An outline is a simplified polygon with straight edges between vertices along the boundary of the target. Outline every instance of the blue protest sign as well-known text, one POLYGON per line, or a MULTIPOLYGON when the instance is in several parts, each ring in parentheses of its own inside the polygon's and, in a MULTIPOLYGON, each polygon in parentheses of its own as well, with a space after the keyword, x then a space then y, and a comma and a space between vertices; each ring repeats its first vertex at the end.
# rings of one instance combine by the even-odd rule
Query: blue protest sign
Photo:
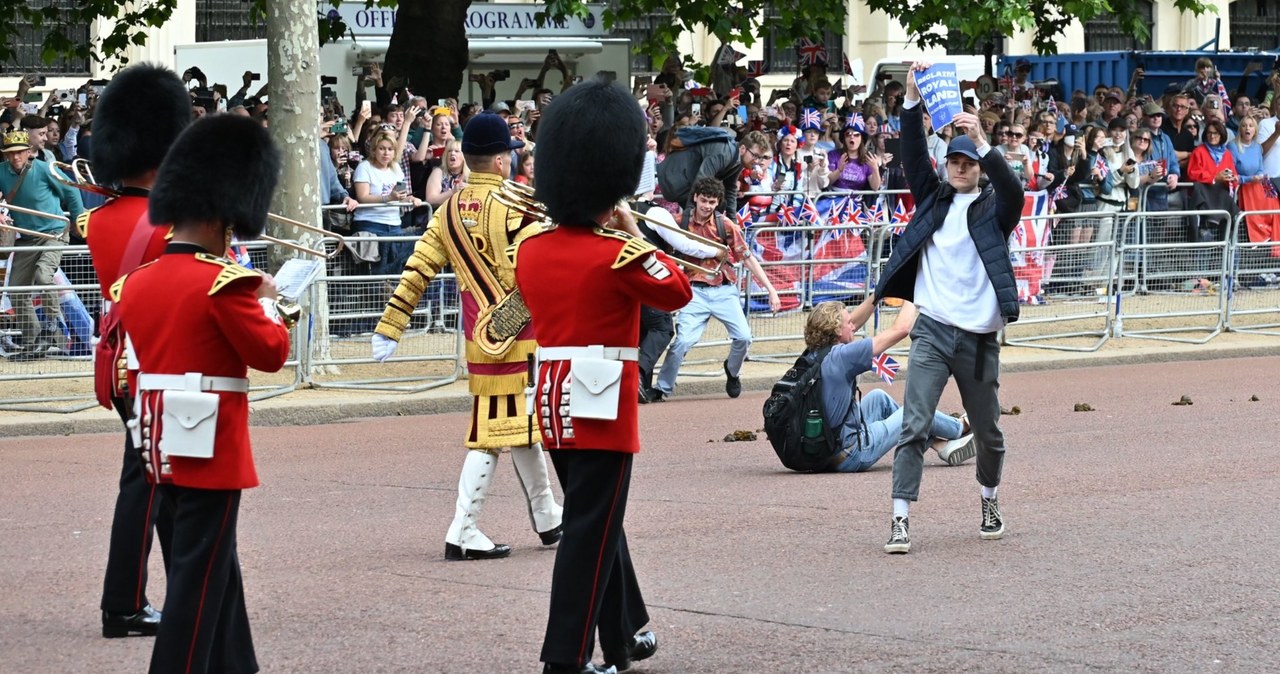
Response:
POLYGON ((945 63, 935 65, 923 71, 916 73, 916 82, 927 110, 931 117, 933 128, 939 129, 951 123, 955 116, 963 111, 957 73, 955 64, 945 63))

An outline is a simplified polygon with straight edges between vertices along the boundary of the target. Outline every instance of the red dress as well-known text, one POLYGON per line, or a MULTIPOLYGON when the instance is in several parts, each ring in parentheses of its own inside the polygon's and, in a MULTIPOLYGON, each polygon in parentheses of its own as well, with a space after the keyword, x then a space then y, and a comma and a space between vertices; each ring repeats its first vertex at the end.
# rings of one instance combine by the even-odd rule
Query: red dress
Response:
MULTIPOLYGON (((568 347, 598 345, 609 347, 637 347, 641 303, 666 312, 684 307, 692 297, 689 281, 673 261, 650 244, 623 233, 576 226, 561 226, 523 241, 516 250, 516 280, 530 314, 539 347, 568 347)), ((624 360, 617 420, 573 419, 571 433, 557 423, 540 424, 546 449, 580 448, 635 453, 639 451, 637 390, 639 379, 637 363, 624 360)), ((570 404, 565 382, 569 361, 541 362, 538 375, 539 396, 546 385, 553 419, 558 420, 561 403, 570 404)))
MULTIPOLYGON (((250 367, 265 372, 279 371, 289 355, 289 332, 277 318, 268 318, 255 296, 261 275, 187 244, 171 244, 162 257, 122 278, 110 288, 122 325, 130 339, 142 373, 173 375, 198 372, 206 376, 246 378, 250 367)), ((216 428, 214 457, 208 459, 166 456, 150 443, 149 478, 152 482, 209 490, 239 490, 259 485, 251 450, 248 423, 249 406, 247 393, 218 392, 221 399, 216 428)), ((140 409, 145 427, 150 417, 152 439, 159 437, 159 391, 144 391, 140 409)))

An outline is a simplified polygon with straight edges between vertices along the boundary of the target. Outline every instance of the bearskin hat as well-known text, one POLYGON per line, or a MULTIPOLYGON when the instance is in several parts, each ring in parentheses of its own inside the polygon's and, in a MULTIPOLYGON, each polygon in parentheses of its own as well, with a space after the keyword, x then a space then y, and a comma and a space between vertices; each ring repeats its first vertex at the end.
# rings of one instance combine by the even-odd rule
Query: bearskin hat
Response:
POLYGON ((555 222, 563 224, 589 224, 602 213, 608 211, 621 199, 632 195, 640 179, 646 148, 646 127, 643 113, 634 97, 620 85, 597 78, 574 85, 552 101, 537 125, 538 148, 535 153, 536 199, 545 204, 548 216, 555 222))
POLYGON ((237 115, 218 114, 205 117, 193 123, 178 137, 161 165, 149 199, 151 221, 179 226, 193 222, 216 221, 231 229, 237 238, 244 240, 255 238, 263 232, 270 202, 278 181, 281 169, 281 154, 265 128, 253 119, 237 115))
POLYGON ((192 102, 186 87, 174 72, 161 66, 143 63, 128 67, 113 77, 102 93, 93 113, 92 166, 95 178, 107 186, 117 186, 124 180, 138 176, 158 167, 176 138, 190 123, 192 116, 192 102))

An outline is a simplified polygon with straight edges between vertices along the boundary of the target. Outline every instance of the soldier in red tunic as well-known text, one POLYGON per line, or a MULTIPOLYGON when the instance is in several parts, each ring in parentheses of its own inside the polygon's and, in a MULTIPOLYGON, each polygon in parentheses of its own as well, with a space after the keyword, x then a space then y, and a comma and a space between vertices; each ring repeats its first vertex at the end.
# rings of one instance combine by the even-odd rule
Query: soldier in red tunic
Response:
POLYGON ((160 258, 117 280, 110 292, 137 363, 137 382, 130 426, 147 475, 174 509, 174 527, 164 615, 153 650, 150 672, 258 672, 245 604, 236 546, 236 530, 241 491, 259 485, 248 436, 248 368, 277 372, 289 356, 289 335, 275 308, 276 289, 273 279, 213 254, 224 252, 229 233, 244 241, 258 237, 264 229, 269 201, 278 179, 282 158, 264 128, 249 118, 221 114, 194 122, 177 140, 160 168, 148 202, 152 219, 173 224, 173 237, 160 258))
POLYGON ((655 652, 657 644, 653 632, 637 633, 648 621, 622 528, 634 455, 639 451, 636 392, 639 378, 636 362, 641 303, 669 312, 683 306, 692 298, 689 282, 672 261, 642 237, 628 208, 618 205, 637 185, 646 147, 645 120, 634 99, 620 86, 596 80, 573 86, 550 105, 539 124, 539 151, 536 155, 537 195, 556 227, 513 246, 517 282, 530 313, 538 344, 539 370, 532 397, 544 442, 564 492, 563 533, 553 571, 549 619, 541 656, 545 672, 600 673, 626 669, 655 652), (591 663, 597 629, 605 666, 591 663))
MULTIPOLYGON (((130 380, 125 363, 125 340, 110 302, 109 289, 119 277, 161 256, 170 234, 169 227, 154 227, 148 217, 147 200, 157 170, 170 146, 191 121, 191 98, 178 76, 167 68, 146 64, 133 65, 115 76, 100 97, 94 113, 94 174, 99 181, 120 193, 104 205, 82 214, 76 223, 81 236, 87 241, 104 299, 95 364, 95 384, 100 402, 127 421, 130 380)), ((144 474, 139 453, 126 432, 124 456, 113 519, 101 607, 104 638, 123 637, 132 634, 155 635, 161 617, 146 597, 147 567, 154 523, 167 569, 169 562, 169 547, 172 531, 172 511, 160 503, 155 487, 144 474)))

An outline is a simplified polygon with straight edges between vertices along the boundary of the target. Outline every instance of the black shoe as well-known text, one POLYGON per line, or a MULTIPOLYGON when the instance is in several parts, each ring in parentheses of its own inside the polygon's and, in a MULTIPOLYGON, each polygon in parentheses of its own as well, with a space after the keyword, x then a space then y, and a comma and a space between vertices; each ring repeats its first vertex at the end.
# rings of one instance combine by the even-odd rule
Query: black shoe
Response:
POLYGON ((980 538, 986 540, 994 540, 1002 538, 1004 531, 1004 527, 999 508, 997 497, 988 498, 982 497, 981 501, 982 511, 982 522, 980 528, 980 538))
POLYGON ((612 656, 605 654, 605 666, 611 665, 621 672, 629 670, 633 661, 638 661, 646 659, 654 655, 657 649, 656 634, 652 631, 645 631, 635 636, 634 640, 627 653, 612 656))
POLYGON ((655 388, 650 388, 645 392, 650 402, 655 403, 663 402, 668 397, 665 393, 659 389, 655 388))
POLYGON ((544 532, 537 532, 543 545, 549 546, 559 542, 561 540, 563 533, 563 526, 559 525, 551 530, 544 532))
POLYGON ((904 554, 909 553, 910 548, 909 527, 909 522, 907 517, 894 517, 892 521, 891 530, 891 537, 884 547, 886 553, 895 554, 904 554))
POLYGON ((106 611, 102 612, 102 633, 104 638, 123 638, 131 635, 148 636, 155 636, 161 621, 161 613, 155 610, 151 605, 147 605, 135 614, 128 615, 111 613, 106 611))
POLYGON ((11 352, 8 358, 10 361, 19 362, 27 362, 45 358, 48 351, 49 344, 38 342, 30 347, 22 347, 19 351, 11 352))
POLYGON ((725 387, 726 392, 730 398, 738 398, 742 390, 740 377, 728 374, 727 359, 723 364, 724 369, 727 379, 725 387))
POLYGON ((581 666, 560 664, 546 663, 543 670, 543 674, 617 674, 617 670, 613 667, 609 666, 601 666, 590 663, 581 666))
POLYGON ((641 383, 638 390, 638 404, 647 404, 652 402, 649 394, 649 390, 641 383))
POLYGON ((464 549, 459 546, 446 542, 445 555, 446 560, 452 561, 497 559, 509 556, 511 552, 510 546, 503 544, 498 544, 491 550, 483 550, 464 549))

